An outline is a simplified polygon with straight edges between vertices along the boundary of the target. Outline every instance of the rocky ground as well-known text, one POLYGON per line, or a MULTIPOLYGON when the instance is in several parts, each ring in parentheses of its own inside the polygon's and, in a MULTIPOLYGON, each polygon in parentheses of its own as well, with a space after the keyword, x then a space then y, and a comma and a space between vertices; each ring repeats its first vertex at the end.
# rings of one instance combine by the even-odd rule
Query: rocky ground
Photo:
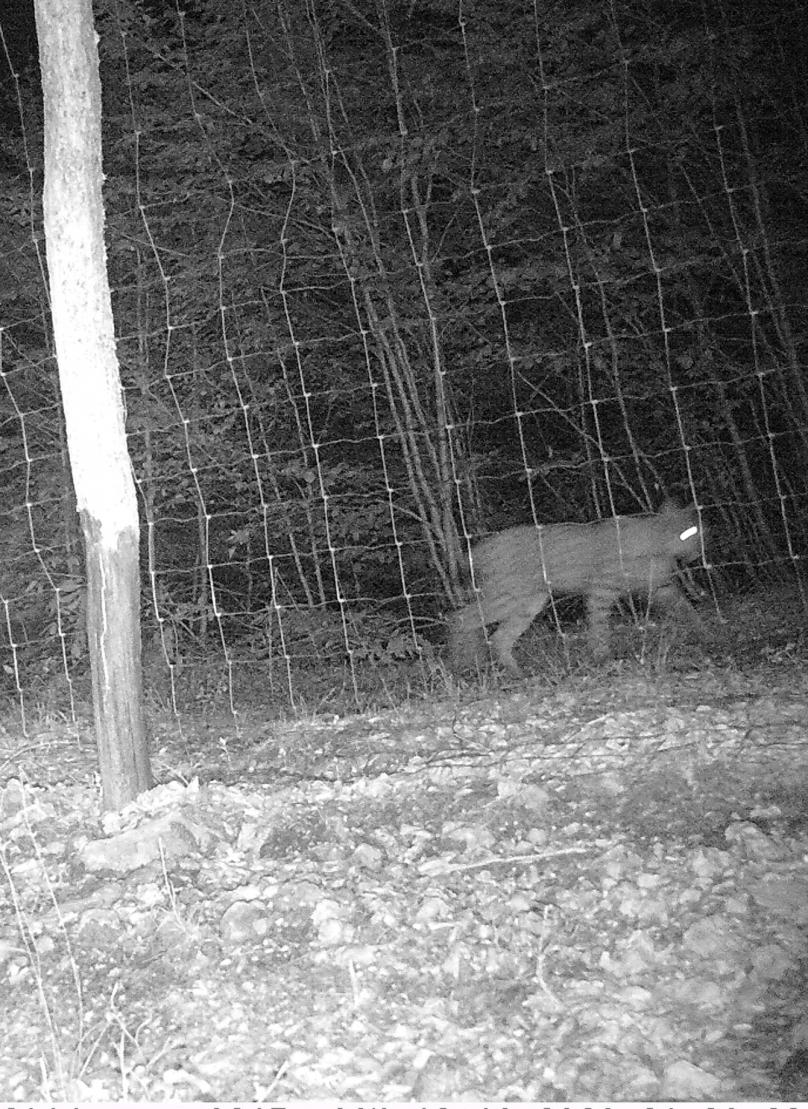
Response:
POLYGON ((688 664, 653 672, 623 662, 567 678, 550 690, 531 680, 481 694, 470 685, 429 706, 284 723, 244 713, 237 729, 210 714, 152 717, 155 770, 161 784, 122 814, 100 816, 93 743, 84 723, 41 718, 25 737, 7 723, 0 748, 0 963, 5 1027, 0 1046, 0 1089, 9 1100, 453 1100, 808 1100, 808 676, 793 640, 741 660, 688 664))

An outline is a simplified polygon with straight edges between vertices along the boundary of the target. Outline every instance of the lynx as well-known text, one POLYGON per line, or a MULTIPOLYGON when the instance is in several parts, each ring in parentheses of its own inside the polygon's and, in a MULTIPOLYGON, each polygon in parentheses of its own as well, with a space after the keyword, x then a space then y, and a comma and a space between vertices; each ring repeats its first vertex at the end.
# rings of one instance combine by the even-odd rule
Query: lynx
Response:
POLYGON ((703 634, 703 624, 674 580, 679 562, 690 563, 699 558, 703 547, 699 518, 694 508, 683 509, 667 501, 658 513, 610 518, 588 524, 565 523, 541 526, 516 526, 482 539, 470 552, 477 597, 453 615, 450 622, 450 654, 453 666, 461 670, 475 663, 486 626, 497 625, 489 640, 495 659, 515 676, 521 673, 512 653, 515 644, 552 597, 560 595, 583 595, 587 602, 590 646, 598 659, 609 652, 609 613, 621 597, 640 592, 665 610, 686 617, 699 634, 703 634))

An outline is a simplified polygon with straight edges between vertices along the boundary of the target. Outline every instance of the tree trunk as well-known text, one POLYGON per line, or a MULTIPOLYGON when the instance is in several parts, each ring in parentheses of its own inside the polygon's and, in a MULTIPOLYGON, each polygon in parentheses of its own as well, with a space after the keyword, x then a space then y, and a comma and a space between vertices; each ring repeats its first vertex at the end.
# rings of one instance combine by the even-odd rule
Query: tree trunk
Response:
POLYGON ((35 0, 44 105, 44 219, 53 325, 73 482, 85 539, 88 597, 87 616, 95 717, 104 809, 118 809, 152 784, 143 718, 139 614, 139 526, 134 485, 128 455, 103 234, 101 138, 101 92, 91 0, 35 0))

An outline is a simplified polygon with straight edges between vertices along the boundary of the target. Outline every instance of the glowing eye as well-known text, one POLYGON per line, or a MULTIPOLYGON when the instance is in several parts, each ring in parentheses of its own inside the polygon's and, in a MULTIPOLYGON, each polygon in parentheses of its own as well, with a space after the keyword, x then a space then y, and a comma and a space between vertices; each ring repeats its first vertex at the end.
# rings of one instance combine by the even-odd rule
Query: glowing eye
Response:
POLYGON ((695 526, 691 526, 683 531, 679 536, 680 541, 684 542, 686 541, 698 533, 698 528, 695 526))

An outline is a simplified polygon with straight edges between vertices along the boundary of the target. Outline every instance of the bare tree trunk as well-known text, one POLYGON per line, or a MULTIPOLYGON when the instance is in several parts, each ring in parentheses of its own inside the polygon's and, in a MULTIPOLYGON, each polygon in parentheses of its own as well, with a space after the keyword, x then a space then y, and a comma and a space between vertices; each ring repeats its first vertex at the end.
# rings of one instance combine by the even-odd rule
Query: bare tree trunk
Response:
POLYGON ((44 104, 45 143, 44 216, 52 316, 73 481, 85 539, 88 595, 87 619, 94 706, 104 809, 118 809, 152 784, 143 720, 139 614, 139 527, 134 484, 128 456, 103 235, 101 136, 101 89, 91 0, 35 0, 44 104))

